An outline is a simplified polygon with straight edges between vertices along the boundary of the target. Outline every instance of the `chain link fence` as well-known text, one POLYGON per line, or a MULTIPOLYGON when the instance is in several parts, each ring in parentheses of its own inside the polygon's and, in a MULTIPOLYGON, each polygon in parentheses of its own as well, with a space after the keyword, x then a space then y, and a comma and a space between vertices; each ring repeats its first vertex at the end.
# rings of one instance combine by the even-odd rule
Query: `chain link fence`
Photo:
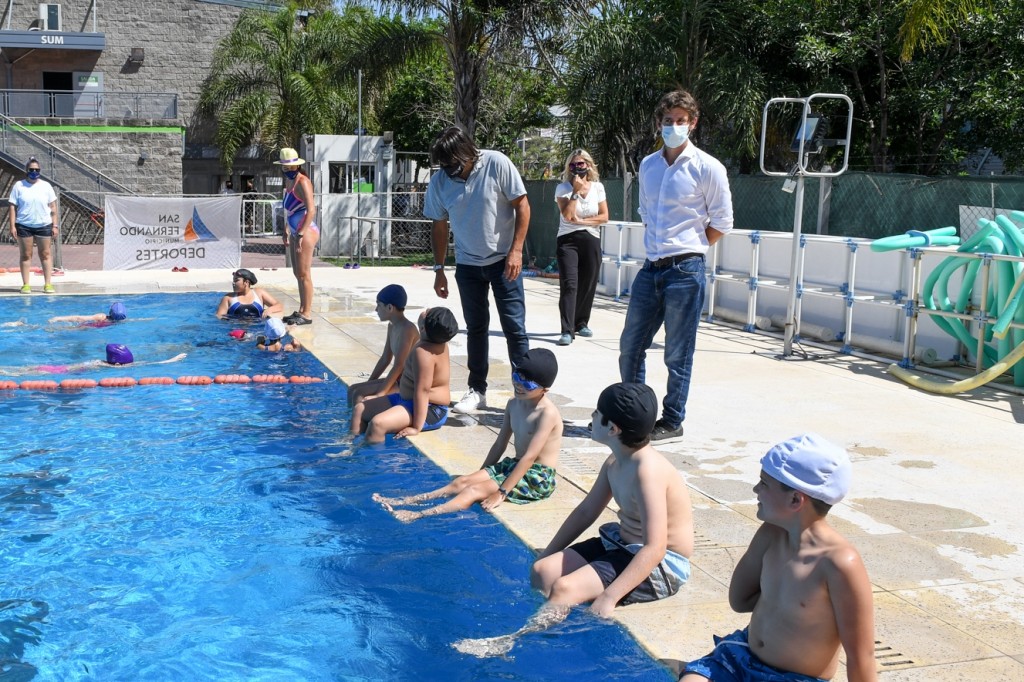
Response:
MULTIPOLYGON (((1024 177, 931 177, 850 172, 834 179, 806 178, 802 225, 805 233, 874 239, 908 231, 956 226, 964 239, 975 233, 978 218, 992 218, 1012 210, 1024 210, 1024 177)), ((323 263, 367 262, 373 264, 415 265, 432 263, 431 221, 422 215, 424 192, 329 194, 317 196, 317 221, 322 230, 317 259, 323 263)), ((102 270, 103 214, 105 192, 78 192, 71 196, 60 195, 61 218, 60 253, 63 268, 102 270)), ((737 229, 787 232, 792 230, 796 196, 782 190, 783 178, 735 175, 730 177, 737 229)), ((243 197, 240 221, 243 267, 285 267, 283 236, 286 223, 278 194, 248 194, 243 197)), ((541 270, 553 270, 559 216, 554 196, 557 180, 525 182, 531 207, 531 223, 526 245, 525 264, 541 270)), ((611 220, 637 221, 638 184, 634 177, 604 179, 611 220)), ((9 265, 17 264, 17 251, 8 229, 0 231, 0 254, 9 265)))

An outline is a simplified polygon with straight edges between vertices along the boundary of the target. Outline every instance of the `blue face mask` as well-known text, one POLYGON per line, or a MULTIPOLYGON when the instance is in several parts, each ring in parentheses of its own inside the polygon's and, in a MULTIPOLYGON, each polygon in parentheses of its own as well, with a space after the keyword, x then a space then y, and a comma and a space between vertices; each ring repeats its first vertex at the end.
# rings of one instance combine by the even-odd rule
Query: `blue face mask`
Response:
POLYGON ((41 175, 41 171, 36 169, 32 169, 27 171, 27 177, 31 180, 35 180, 39 179, 41 175))
POLYGON ((298 170, 286 170, 282 173, 290 180, 294 180, 297 176, 299 172, 298 170))
POLYGON ((690 129, 688 124, 682 125, 666 125, 662 127, 662 136, 665 143, 666 147, 674 149, 680 147, 687 142, 690 129))
POLYGON ((460 177, 464 169, 464 165, 460 163, 447 166, 441 167, 447 175, 452 178, 456 178, 460 177))

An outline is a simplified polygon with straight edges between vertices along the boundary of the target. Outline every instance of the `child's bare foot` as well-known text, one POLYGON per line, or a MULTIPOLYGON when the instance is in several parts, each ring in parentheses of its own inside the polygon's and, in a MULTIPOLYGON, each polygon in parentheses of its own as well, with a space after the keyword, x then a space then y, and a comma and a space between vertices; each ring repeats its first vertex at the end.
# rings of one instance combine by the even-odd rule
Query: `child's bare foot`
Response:
POLYGON ((411 522, 420 518, 424 515, 420 512, 418 512, 407 510, 397 510, 389 509, 395 518, 404 523, 411 522))
POLYGON ((392 505, 396 502, 396 500, 382 496, 380 493, 373 493, 372 500, 380 504, 389 512, 394 512, 394 509, 392 505))

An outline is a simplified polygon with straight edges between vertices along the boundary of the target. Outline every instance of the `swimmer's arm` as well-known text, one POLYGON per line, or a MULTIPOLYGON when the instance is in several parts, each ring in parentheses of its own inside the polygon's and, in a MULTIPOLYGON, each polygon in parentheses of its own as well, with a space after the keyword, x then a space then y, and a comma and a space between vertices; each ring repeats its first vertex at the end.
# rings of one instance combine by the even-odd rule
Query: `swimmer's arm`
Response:
MULTIPOLYGON (((404 333, 398 357, 393 355, 388 344, 386 351, 389 363, 393 358, 393 362, 383 384, 376 394, 377 397, 387 395, 394 391, 400 379, 409 355, 420 339, 418 329, 406 329, 404 333)), ((388 365, 386 361, 380 372, 388 365)))
POLYGON ((397 437, 404 437, 418 434, 422 429, 426 420, 429 402, 429 395, 433 381, 435 366, 435 356, 423 347, 416 347, 413 351, 416 355, 416 362, 417 374, 414 387, 412 422, 410 426, 398 432, 397 437))
POLYGON ((867 573, 860 556, 851 546, 837 552, 827 580, 830 598, 835 615, 839 636, 847 658, 847 677, 850 682, 874 682, 878 679, 874 654, 874 612, 871 588, 867 573))
POLYGON ((273 314, 283 312, 283 304, 276 299, 272 294, 261 288, 259 292, 261 298, 264 303, 264 309, 263 316, 264 318, 272 316, 273 314))
POLYGON ((230 299, 230 295, 225 295, 219 305, 214 315, 219 318, 224 318, 226 315, 229 307, 230 299))
POLYGON ((91 315, 73 315, 52 317, 47 322, 51 324, 56 323, 71 323, 97 321, 104 320, 107 316, 101 313, 91 315))
POLYGON ((548 545, 541 553, 538 558, 543 558, 564 550, 579 537, 581 533, 594 523, 612 499, 612 494, 607 471, 611 457, 604 464, 593 487, 581 503, 571 512, 548 545))
POLYGON ((304 203, 306 210, 302 221, 296 233, 303 233, 314 221, 316 212, 315 197, 312 190, 312 184, 310 179, 304 175, 299 175, 300 180, 296 184, 295 189, 304 203))
POLYGON ((729 585, 729 602, 732 609, 739 613, 753 612, 761 594, 760 581, 764 556, 771 542, 772 529, 765 523, 756 532, 747 549, 736 565, 729 585))
POLYGON ((176 362, 184 359, 188 355, 185 353, 181 353, 169 359, 160 361, 156 361, 148 363, 135 363, 138 364, 166 364, 176 362))
POLYGON ((507 448, 512 436, 511 419, 509 408, 511 401, 509 401, 504 412, 502 424, 497 436, 480 468, 484 469, 497 463, 507 448))
POLYGON ((627 566, 592 604, 591 611, 602 617, 610 617, 615 606, 623 597, 645 580, 665 557, 668 541, 668 512, 667 508, 668 484, 658 468, 641 463, 637 476, 638 487, 636 501, 642 535, 642 547, 635 553, 627 566))

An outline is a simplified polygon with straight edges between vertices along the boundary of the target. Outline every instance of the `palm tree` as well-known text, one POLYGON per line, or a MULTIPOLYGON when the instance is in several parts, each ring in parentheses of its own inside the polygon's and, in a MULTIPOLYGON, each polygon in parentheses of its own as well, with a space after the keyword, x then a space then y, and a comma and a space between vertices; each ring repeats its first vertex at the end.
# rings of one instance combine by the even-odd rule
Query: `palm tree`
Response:
MULTIPOLYGON (((549 56, 545 51, 546 39, 557 32, 557 26, 571 17, 586 12, 590 2, 578 3, 576 7, 569 7, 560 0, 381 0, 375 4, 425 20, 433 20, 429 36, 443 47, 452 70, 454 81, 454 121, 471 136, 475 135, 490 62, 502 50, 530 45, 534 47, 538 62, 547 62, 544 66, 550 68, 549 56)), ((536 64, 523 64, 525 69, 536 64)))
POLYGON ((900 37, 902 45, 901 58, 905 61, 909 61, 916 50, 925 48, 931 45, 940 45, 946 42, 950 33, 972 15, 978 12, 981 4, 975 0, 913 0, 906 13, 903 25, 900 30, 900 37))
POLYGON ((199 111, 214 118, 217 125, 215 139, 220 148, 222 163, 230 169, 238 150, 254 142, 268 148, 297 145, 303 133, 334 133, 350 122, 353 103, 352 91, 340 77, 335 64, 338 55, 345 55, 347 30, 344 21, 330 9, 310 14, 295 1, 275 12, 249 9, 242 12, 232 30, 222 41, 215 52, 210 76, 200 98, 199 111))

